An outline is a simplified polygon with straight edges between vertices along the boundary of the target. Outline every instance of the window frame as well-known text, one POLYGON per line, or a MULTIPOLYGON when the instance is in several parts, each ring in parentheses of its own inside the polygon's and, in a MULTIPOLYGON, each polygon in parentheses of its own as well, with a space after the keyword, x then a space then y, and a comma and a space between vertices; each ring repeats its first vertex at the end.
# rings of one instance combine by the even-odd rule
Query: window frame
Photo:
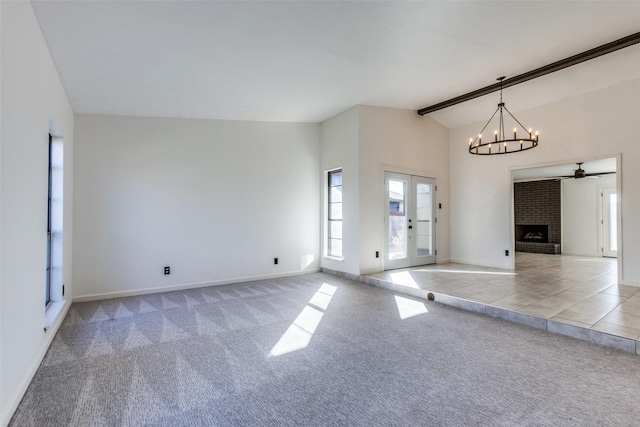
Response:
POLYGON ((47 214, 47 231, 46 254, 46 272, 45 295, 45 307, 49 305, 51 301, 52 269, 53 267, 53 244, 52 221, 52 202, 53 174, 53 163, 52 158, 53 138, 51 134, 49 134, 48 151, 48 191, 47 214))
POLYGON ((343 182, 343 168, 333 169, 326 173, 327 178, 326 182, 327 186, 327 208, 326 210, 327 220, 326 224, 327 228, 325 244, 325 256, 332 258, 343 259, 343 231, 342 227, 343 219, 343 200, 342 196, 343 182), (340 236, 338 237, 332 233, 334 223, 340 223, 340 236), (339 201, 334 201, 333 190, 338 188, 341 196, 339 201), (332 178, 339 174, 340 176, 340 184, 332 184, 332 178), (341 242, 338 251, 336 246, 332 244, 337 241, 341 242), (339 207, 339 215, 336 215, 335 207, 339 207))

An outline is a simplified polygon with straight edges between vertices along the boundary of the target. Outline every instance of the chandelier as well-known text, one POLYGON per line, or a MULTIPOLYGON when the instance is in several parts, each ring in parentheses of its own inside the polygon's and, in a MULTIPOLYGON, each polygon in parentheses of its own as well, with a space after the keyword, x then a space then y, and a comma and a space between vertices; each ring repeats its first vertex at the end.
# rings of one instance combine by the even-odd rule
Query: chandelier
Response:
POLYGON ((469 138, 469 153, 476 155, 508 154, 528 150, 538 146, 539 133, 536 131, 534 134, 531 128, 528 129, 519 122, 507 108, 502 99, 502 82, 507 77, 503 76, 497 79, 500 83, 500 102, 495 111, 476 138, 469 138), (493 139, 486 137, 483 143, 483 133, 499 112, 499 119, 497 128, 494 132, 493 139), (513 129, 513 138, 505 133, 505 118, 502 111, 505 111, 513 120, 516 125, 513 129), (520 135, 517 134, 520 127, 520 135))

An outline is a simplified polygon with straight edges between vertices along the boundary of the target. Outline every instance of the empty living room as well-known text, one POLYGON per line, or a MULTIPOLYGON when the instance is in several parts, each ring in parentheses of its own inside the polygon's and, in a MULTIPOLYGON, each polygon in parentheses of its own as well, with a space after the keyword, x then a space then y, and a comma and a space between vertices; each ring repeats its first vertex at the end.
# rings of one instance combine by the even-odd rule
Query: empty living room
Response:
POLYGON ((640 369, 640 223, 640 133, 637 128, 640 105, 640 1, 460 1, 1 1, 0 6, 0 426, 437 425, 637 425, 640 369))

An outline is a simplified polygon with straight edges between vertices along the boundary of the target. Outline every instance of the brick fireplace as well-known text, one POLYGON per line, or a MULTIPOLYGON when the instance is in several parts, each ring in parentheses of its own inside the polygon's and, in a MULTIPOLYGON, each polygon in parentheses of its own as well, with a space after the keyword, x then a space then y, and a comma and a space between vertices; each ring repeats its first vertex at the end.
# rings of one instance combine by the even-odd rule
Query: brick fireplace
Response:
POLYGON ((546 180, 517 183, 514 183, 514 209, 515 229, 516 251, 555 254, 561 254, 561 190, 560 181, 546 180))

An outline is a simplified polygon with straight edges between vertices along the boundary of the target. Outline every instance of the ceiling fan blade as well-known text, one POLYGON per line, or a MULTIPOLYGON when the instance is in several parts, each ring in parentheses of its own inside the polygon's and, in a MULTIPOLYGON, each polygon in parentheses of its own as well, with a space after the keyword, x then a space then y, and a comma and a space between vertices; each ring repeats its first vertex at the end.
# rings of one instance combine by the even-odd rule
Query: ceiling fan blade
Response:
POLYGON ((570 177, 560 176, 552 176, 550 177, 546 177, 538 179, 538 180, 543 181, 561 181, 569 178, 570 177))
POLYGON ((585 177, 591 177, 610 174, 614 174, 617 172, 613 171, 615 172, 609 172, 593 173, 589 173, 585 174, 585 177))

